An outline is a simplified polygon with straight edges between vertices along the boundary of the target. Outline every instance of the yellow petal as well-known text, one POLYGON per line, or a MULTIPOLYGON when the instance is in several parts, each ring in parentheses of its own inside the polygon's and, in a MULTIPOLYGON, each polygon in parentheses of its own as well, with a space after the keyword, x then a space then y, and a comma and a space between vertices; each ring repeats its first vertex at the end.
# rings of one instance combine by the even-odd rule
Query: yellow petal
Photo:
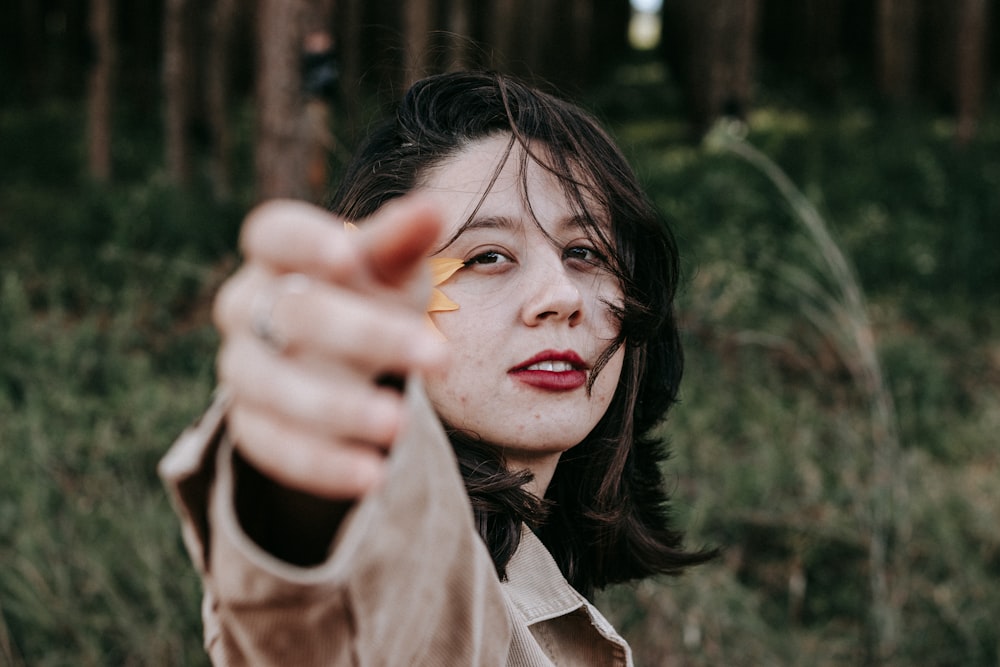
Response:
MULTIPOLYGON (((432 277, 432 285, 437 286, 445 282, 457 271, 465 265, 461 259, 436 257, 429 260, 432 277)), ((426 308, 426 313, 452 311, 459 309, 459 305, 450 299, 440 290, 435 288, 431 290, 430 298, 426 308)))
POLYGON ((459 305, 447 297, 444 293, 437 289, 432 289, 429 301, 426 308, 426 313, 434 312, 453 311, 459 309, 459 305))
POLYGON ((426 325, 432 333, 436 335, 437 339, 442 342, 446 342, 447 340, 445 337, 436 326, 431 318, 430 314, 425 314, 425 319, 426 325))
POLYGON ((452 258, 436 257, 429 260, 432 277, 432 285, 437 286, 445 282, 457 271, 464 266, 463 260, 452 258))

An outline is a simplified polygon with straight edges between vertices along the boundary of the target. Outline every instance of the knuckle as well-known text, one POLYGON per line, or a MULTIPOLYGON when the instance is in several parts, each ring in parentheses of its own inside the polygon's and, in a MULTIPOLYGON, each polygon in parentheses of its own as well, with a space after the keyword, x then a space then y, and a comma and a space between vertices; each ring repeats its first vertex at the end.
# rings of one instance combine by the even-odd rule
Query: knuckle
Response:
POLYGON ((213 322, 220 332, 226 332, 235 328, 240 310, 244 300, 244 293, 246 289, 246 284, 249 278, 247 274, 248 269, 244 267, 225 282, 218 291, 213 302, 212 315, 213 322))
POLYGON ((267 228, 273 219, 278 216, 283 204, 280 200, 270 200, 257 205, 245 216, 240 235, 239 244, 241 249, 248 255, 253 255, 256 249, 260 247, 267 228))

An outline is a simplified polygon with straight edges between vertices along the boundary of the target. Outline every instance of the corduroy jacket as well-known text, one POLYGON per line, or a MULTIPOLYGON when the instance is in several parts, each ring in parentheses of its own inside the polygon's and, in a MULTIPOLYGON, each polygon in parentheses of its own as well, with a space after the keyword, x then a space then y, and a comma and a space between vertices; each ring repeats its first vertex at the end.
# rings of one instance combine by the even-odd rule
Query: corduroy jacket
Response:
POLYGON ((206 647, 215 666, 318 665, 459 666, 632 665, 630 648, 596 609, 566 582, 548 551, 532 532, 525 527, 519 548, 508 565, 506 582, 499 581, 488 551, 474 528, 471 509, 451 447, 418 382, 407 384, 408 419, 389 456, 387 477, 380 487, 355 503, 339 528, 326 560, 316 567, 297 567, 262 550, 241 528, 234 504, 233 448, 225 432, 225 397, 218 397, 206 414, 176 441, 158 467, 180 517, 185 544, 204 585, 203 615, 206 647))

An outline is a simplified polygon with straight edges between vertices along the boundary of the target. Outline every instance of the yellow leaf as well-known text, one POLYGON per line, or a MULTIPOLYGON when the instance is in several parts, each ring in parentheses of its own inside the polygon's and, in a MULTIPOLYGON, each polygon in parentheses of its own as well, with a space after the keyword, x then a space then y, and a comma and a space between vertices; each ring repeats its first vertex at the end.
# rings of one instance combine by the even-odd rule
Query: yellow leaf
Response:
MULTIPOLYGON (((432 285, 436 287, 447 281, 457 271, 465 265, 459 258, 430 258, 429 262, 432 276, 432 285)), ((427 313, 458 310, 459 306, 438 289, 432 289, 430 298, 426 309, 427 313)))

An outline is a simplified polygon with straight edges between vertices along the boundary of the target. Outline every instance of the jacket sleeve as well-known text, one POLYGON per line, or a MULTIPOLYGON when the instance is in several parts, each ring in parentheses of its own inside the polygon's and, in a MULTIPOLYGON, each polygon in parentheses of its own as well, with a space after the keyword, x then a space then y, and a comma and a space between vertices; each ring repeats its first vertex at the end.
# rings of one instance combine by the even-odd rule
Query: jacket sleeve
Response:
POLYGON ((418 381, 411 379, 407 386, 408 415, 404 429, 390 452, 386 482, 354 505, 340 526, 328 559, 316 567, 301 568, 279 560, 256 545, 241 529, 234 505, 233 449, 224 431, 225 397, 220 395, 199 423, 181 435, 159 466, 181 520, 185 543, 204 584, 205 643, 215 665, 386 665, 505 664, 512 634, 499 582, 488 553, 473 526, 471 511, 453 453, 418 381))

